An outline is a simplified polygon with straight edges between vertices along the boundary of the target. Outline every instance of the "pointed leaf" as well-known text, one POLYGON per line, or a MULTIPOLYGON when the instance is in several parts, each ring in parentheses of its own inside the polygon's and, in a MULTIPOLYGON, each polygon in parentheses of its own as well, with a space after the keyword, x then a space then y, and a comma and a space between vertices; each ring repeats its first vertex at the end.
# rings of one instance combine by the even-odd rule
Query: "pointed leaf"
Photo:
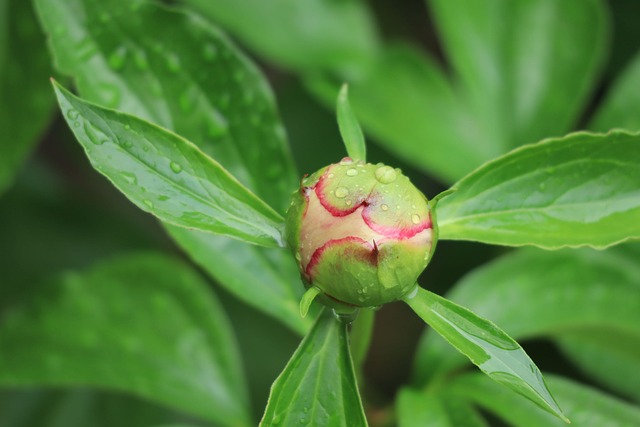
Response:
MULTIPOLYGON (((599 427, 603 426, 634 427, 640 424, 640 408, 627 403, 584 385, 553 375, 547 375, 548 381, 561 405, 570 419, 572 427, 599 427)), ((524 400, 508 390, 498 386, 484 377, 476 374, 468 374, 456 379, 444 392, 470 399, 483 408, 493 413, 509 424, 515 427, 537 427, 541 426, 558 427, 567 427, 565 423, 542 411, 530 402, 524 400)))
POLYGON ((404 301, 432 328, 485 373, 495 380, 520 394, 561 419, 567 420, 549 391, 539 370, 517 342, 492 323, 444 298, 418 287, 415 294, 405 297, 404 301))
POLYGON ((361 426, 367 425, 357 386, 348 343, 347 325, 338 320, 326 309, 318 318, 313 328, 303 340, 283 371, 273 384, 267 406, 260 426, 285 425, 300 425, 361 426))
MULTIPOLYGON (((241 182, 281 213, 289 202, 290 191, 297 186, 297 176, 286 142, 286 135, 278 117, 273 96, 266 80, 257 68, 215 27, 193 15, 164 9, 147 2, 130 2, 132 10, 121 8, 121 0, 36 0, 41 21, 49 34, 52 48, 59 70, 75 77, 80 93, 89 100, 140 116, 184 136, 218 161, 241 182), (74 31, 59 31, 63 27, 74 31)), ((297 331, 307 331, 311 324, 288 310, 298 303, 302 290, 297 273, 291 274, 292 259, 283 255, 276 255, 224 237, 166 225, 180 246, 226 289, 254 307, 281 320, 297 331), (250 271, 250 279, 243 283, 239 278, 245 277, 250 271)))
POLYGON ((222 308, 202 280, 183 264, 165 256, 150 254, 143 254, 107 261, 85 273, 69 273, 42 290, 34 304, 13 312, 0 326, 0 385, 42 385, 59 386, 82 385, 115 389, 138 395, 224 425, 249 425, 248 403, 238 354, 231 328, 222 308))
POLYGON ((266 246, 281 246, 282 217, 241 184, 216 162, 207 156, 190 142, 170 132, 136 117, 93 105, 74 96, 58 85, 54 86, 63 114, 74 134, 83 147, 93 166, 104 175, 137 206, 168 223, 223 235, 266 246))
POLYGON ((366 148, 363 134, 357 119, 349 103, 348 94, 348 86, 344 84, 338 96, 337 105, 337 118, 341 135, 347 151, 348 156, 355 161, 361 160, 366 162, 366 148))
MULTIPOLYGON (((416 49, 405 45, 390 45, 384 49, 363 75, 356 79, 350 79, 350 102, 363 128, 387 149, 410 164, 428 171, 445 182, 453 182, 479 165, 503 153, 507 149, 495 145, 494 141, 484 144, 479 143, 472 138, 477 132, 466 115, 465 105, 460 101, 443 71, 434 60, 416 49)), ((327 78, 315 77, 307 80, 307 87, 333 109, 340 84, 327 78)))
POLYGON ((230 173, 281 213, 286 206, 290 192, 297 186, 297 177, 286 141, 284 129, 279 120, 273 96, 266 80, 254 64, 247 58, 215 27, 195 15, 166 9, 146 0, 130 0, 124 8, 121 0, 35 0, 39 17, 50 38, 50 45, 59 71, 74 78, 81 96, 91 102, 138 116, 176 133, 191 141, 225 167, 230 173))
MULTIPOLYGON (((589 340, 596 345, 601 344, 600 334, 610 335, 612 339, 628 336, 634 342, 640 340, 640 277, 640 268, 637 255, 627 249, 628 244, 603 251, 586 249, 549 252, 533 249, 521 250, 502 257, 470 273, 457 283, 447 297, 500 325, 505 325, 505 331, 518 340, 545 337, 555 340, 574 336, 589 340), (570 307, 581 307, 577 311, 570 307)), ((422 384, 441 378, 464 365, 466 361, 452 350, 450 346, 436 334, 427 332, 419 343, 413 377, 415 383, 422 384)), ((626 350, 632 350, 640 359, 640 348, 628 345, 626 350)), ((629 372, 626 379, 631 379, 634 374, 629 372)), ((602 370, 603 376, 609 370, 602 370)), ((602 351, 608 346, 602 345, 602 351)))
POLYGON ((555 249, 566 246, 591 246, 601 248, 633 238, 640 238, 640 162, 640 134, 613 131, 607 134, 574 133, 561 138, 547 140, 520 148, 484 165, 454 185, 456 191, 441 199, 437 205, 438 225, 441 239, 468 240, 512 246, 533 245, 549 249, 555 249))
POLYGON ((2 140, 0 144, 0 194, 10 185, 14 175, 30 152, 48 123, 55 104, 46 79, 51 75, 50 59, 46 49, 44 36, 39 28, 33 12, 31 2, 20 0, 0 0, 0 135, 2 140))

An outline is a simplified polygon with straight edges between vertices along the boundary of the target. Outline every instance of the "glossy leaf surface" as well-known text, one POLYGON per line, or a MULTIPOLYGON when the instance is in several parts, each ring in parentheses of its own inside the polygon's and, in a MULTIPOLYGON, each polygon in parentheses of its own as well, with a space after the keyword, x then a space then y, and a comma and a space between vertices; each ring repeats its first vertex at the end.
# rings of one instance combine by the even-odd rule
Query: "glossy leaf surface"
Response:
MULTIPOLYGON (((40 17, 51 38, 53 51, 61 71, 73 76, 83 97, 148 119, 184 136, 218 161, 245 185, 279 211, 284 212, 290 193, 297 185, 296 175, 272 94, 264 78, 253 64, 215 28, 192 15, 164 10, 139 1, 131 2, 132 11, 120 7, 121 2, 89 0, 38 1, 40 17), (75 31, 58 31, 61 23, 75 31), (192 46, 200 46, 202 50, 194 50, 192 46)), ((299 303, 298 297, 291 299, 278 296, 301 293, 297 273, 293 282, 289 274, 273 275, 274 271, 290 272, 292 261, 283 256, 275 258, 254 247, 213 235, 168 226, 173 237, 182 236, 178 244, 231 292, 253 306, 277 317, 297 330, 309 329, 300 318, 286 314, 289 306, 299 303), (231 260, 246 259, 252 273, 251 279, 243 286, 251 286, 251 292, 239 292, 239 277, 246 277, 245 266, 231 260), (230 255, 214 252, 223 247, 230 255)))
POLYGON ((38 139, 48 122, 55 104, 47 80, 51 73, 50 59, 46 49, 44 36, 41 32, 32 10, 31 2, 19 0, 0 0, 0 176, 0 194, 9 186, 14 176, 38 139))
POLYGON ((405 297, 404 300, 427 324, 491 378, 534 402, 542 408, 562 419, 566 419, 549 391, 539 370, 517 342, 492 323, 476 315, 470 311, 440 296, 418 287, 416 294, 405 297))
POLYGON ((423 391, 406 388, 400 391, 396 403, 397 418, 399 427, 458 427, 462 426, 469 427, 487 427, 488 425, 484 420, 470 405, 462 399, 442 394, 429 393, 423 391))
POLYGON ((284 425, 292 425, 363 426, 367 425, 358 390, 349 348, 346 324, 339 321, 326 309, 318 318, 314 326, 302 342, 281 374, 273 384, 267 406, 260 426, 284 425))
MULTIPOLYGON (((589 387, 580 384, 557 376, 549 375, 548 382, 571 422, 571 426, 580 427, 600 427, 609 425, 619 427, 636 427, 640 422, 640 409, 589 387)), ((456 395, 468 398, 485 409, 493 413, 514 427, 535 427, 542 426, 556 427, 568 426, 565 423, 542 411, 531 403, 520 398, 516 395, 479 375, 475 374, 461 377, 455 380, 448 391, 456 395)))
MULTIPOLYGON (((459 282, 447 296, 454 301, 505 327, 506 332, 517 339, 543 337, 558 338, 576 336, 595 344, 601 344, 600 334, 628 336, 631 340, 626 348, 640 358, 640 346, 631 344, 640 342, 640 312, 637 308, 640 304, 640 270, 635 253, 624 247, 615 247, 603 252, 586 249, 549 252, 532 249, 522 250, 498 259, 468 275, 459 282)), ((422 384, 453 371, 465 363, 464 359, 455 354, 447 343, 434 334, 430 332, 425 334, 418 347, 414 377, 414 382, 422 384)), ((601 351, 606 353, 607 345, 602 345, 601 351)), ((629 382, 627 388, 634 385, 629 382)), ((632 380, 632 374, 627 380, 632 380)))
POLYGON ((510 0, 492 0, 480 3, 463 0, 429 0, 446 54, 453 67, 459 88, 476 126, 477 134, 474 139, 497 143, 504 147, 512 147, 534 142, 549 136, 562 135, 571 129, 595 83, 606 53, 608 31, 607 10, 601 0, 525 0, 514 2, 510 0))
POLYGON ((640 118, 636 113, 639 107, 639 102, 637 94, 637 89, 640 85, 640 53, 638 53, 614 83, 610 89, 605 99, 598 109, 589 126, 593 131, 605 132, 615 128, 619 128, 634 131, 640 131, 640 118))
POLYGON ((366 2, 358 0, 343 2, 320 0, 271 0, 267 2, 260 0, 236 0, 232 2, 213 2, 205 0, 184 0, 234 35, 255 51, 286 67, 306 71, 319 69, 348 70, 357 67, 375 53, 377 46, 377 39, 370 14, 365 6, 366 2))
POLYGON ((121 390, 176 408, 225 425, 249 425, 248 404, 236 345, 223 310, 202 280, 183 264, 165 256, 150 254, 141 254, 108 261, 86 272, 66 274, 43 289, 32 305, 13 312, 0 327, 0 383, 4 385, 47 385, 56 386, 83 385, 121 390))
POLYGON ((245 185, 279 211, 283 210, 288 200, 287 193, 297 186, 297 180, 271 90, 257 68, 216 28, 193 15, 167 10, 144 0, 131 0, 125 5, 119 0, 36 0, 40 19, 50 38, 53 54, 59 71, 74 78, 81 96, 89 101, 141 117, 173 131, 191 141, 221 164, 245 185))
POLYGON ((219 234, 266 246, 281 246, 282 217, 235 179, 219 164, 206 155, 190 142, 168 131, 136 117, 90 104, 56 85, 55 89, 61 109, 72 131, 83 147, 93 166, 140 208, 171 224, 219 234))
POLYGON ((178 227, 169 227, 169 233, 174 239, 193 259, 202 268, 222 283, 229 292, 248 303, 255 308, 269 314, 283 322, 292 329, 302 335, 309 330, 314 318, 313 313, 304 318, 300 316, 298 305, 304 291, 299 272, 294 259, 288 251, 247 245, 234 240, 218 238, 207 233, 200 233, 178 227))
POLYGON ((456 191, 440 200, 437 209, 440 239, 469 240, 510 246, 533 245, 549 249, 555 249, 566 246, 589 246, 601 248, 633 238, 640 238, 640 165, 640 135, 615 131, 607 134, 576 133, 523 147, 484 165, 454 185, 456 191))

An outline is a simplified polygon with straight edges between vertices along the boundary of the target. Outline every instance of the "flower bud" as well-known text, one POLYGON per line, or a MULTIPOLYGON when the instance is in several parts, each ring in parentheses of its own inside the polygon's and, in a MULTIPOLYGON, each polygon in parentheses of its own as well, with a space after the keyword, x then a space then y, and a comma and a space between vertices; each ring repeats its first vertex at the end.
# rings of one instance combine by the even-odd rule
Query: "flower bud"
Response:
POLYGON ((414 289, 418 277, 428 263, 432 252, 433 230, 427 198, 398 170, 381 164, 375 165, 344 158, 340 163, 328 166, 303 179, 299 190, 294 193, 287 215, 286 230, 287 241, 298 262, 302 277, 307 287, 317 287, 323 296, 322 301, 329 306, 373 307, 400 299, 414 289))

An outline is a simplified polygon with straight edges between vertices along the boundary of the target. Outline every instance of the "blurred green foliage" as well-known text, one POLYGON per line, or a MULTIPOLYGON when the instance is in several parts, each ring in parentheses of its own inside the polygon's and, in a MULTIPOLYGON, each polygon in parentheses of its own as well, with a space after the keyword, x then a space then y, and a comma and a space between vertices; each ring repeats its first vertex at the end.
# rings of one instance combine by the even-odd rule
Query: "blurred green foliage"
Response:
MULTIPOLYGON (((207 128, 198 127, 226 89, 265 97, 263 113, 273 128, 258 134, 238 125, 228 136, 236 145, 262 138, 284 165, 292 166, 278 119, 281 115, 296 166, 304 174, 345 156, 332 109, 339 85, 349 81, 351 101, 369 142, 367 159, 399 166, 431 198, 482 163, 517 146, 582 128, 603 132, 616 127, 640 131, 640 26, 640 3, 632 1, 491 0, 468 8, 469 1, 311 0, 250 0, 170 2, 192 13, 180 26, 196 23, 194 34, 172 28, 171 20, 159 21, 147 32, 129 33, 141 21, 135 10, 145 4, 138 0, 100 9, 87 25, 82 1, 38 0, 39 22, 29 1, 0 0, 0 318, 5 326, 47 298, 52 277, 81 277, 106 259, 132 251, 157 250, 199 272, 202 292, 219 294, 241 354, 238 364, 245 371, 251 404, 242 409, 253 420, 260 419, 273 380, 282 369, 309 323, 295 318, 297 307, 278 302, 297 299, 302 292, 291 260, 281 253, 267 256, 260 248, 241 249, 224 240, 175 237, 189 256, 185 256, 154 219, 139 212, 91 168, 54 107, 54 96, 48 81, 54 71, 72 79, 81 95, 90 100, 125 110, 170 128, 202 144, 242 181, 281 212, 295 186, 295 173, 252 175, 263 162, 253 144, 229 152, 207 128), (154 96, 165 76, 118 66, 116 35, 142 43, 165 42, 149 61, 165 61, 173 52, 184 66, 188 54, 216 25, 261 64, 275 95, 262 80, 248 92, 243 83, 233 83, 232 71, 207 87, 207 66, 199 74, 183 73, 154 96), (132 7, 127 27, 96 32, 105 13, 132 7), (179 92, 170 88, 189 84, 198 109, 184 113, 179 92), (271 293, 252 292, 252 287, 272 285, 271 293), (95 82, 108 82, 117 93, 95 82)), ((507 250, 470 243, 443 242, 421 283, 442 294, 452 288, 451 298, 498 322, 536 355, 540 339, 550 339, 559 350, 558 357, 540 359, 540 369, 574 378, 549 381, 561 404, 576 425, 633 425, 639 418, 640 337, 634 309, 640 290, 637 244, 597 251, 558 252, 518 251, 499 258, 507 250), (493 262, 456 283, 461 276, 492 258, 493 262), (530 310, 517 309, 524 298, 530 310)), ((378 311, 371 350, 364 365, 364 406, 371 425, 392 425, 394 398, 400 387, 397 422, 405 426, 442 422, 416 409, 432 393, 428 408, 445 420, 448 413, 483 426, 471 402, 512 425, 532 426, 555 422, 536 408, 474 375, 455 376, 453 368, 423 372, 441 364, 465 367, 428 332, 421 341, 413 375, 409 370, 421 328, 404 305, 393 304, 378 311), (489 392, 501 398, 487 400, 489 392)), ((119 391, 70 388, 50 391, 39 386, 70 383, 18 377, 14 366, 3 383, 0 425, 8 427, 114 425, 126 417, 129 425, 208 424, 119 391)), ((30 336, 44 345, 26 316, 24 331, 0 351, 0 367, 12 361, 3 354, 15 348, 15 364, 46 356, 31 348, 30 336)), ((78 315, 50 333, 73 334, 78 315)), ((258 77, 260 73, 243 55, 240 64, 258 77)), ((131 301, 131 320, 144 304, 131 301)), ((56 316, 55 308, 35 316, 56 316)), ((140 339, 154 335, 142 331, 140 339)))

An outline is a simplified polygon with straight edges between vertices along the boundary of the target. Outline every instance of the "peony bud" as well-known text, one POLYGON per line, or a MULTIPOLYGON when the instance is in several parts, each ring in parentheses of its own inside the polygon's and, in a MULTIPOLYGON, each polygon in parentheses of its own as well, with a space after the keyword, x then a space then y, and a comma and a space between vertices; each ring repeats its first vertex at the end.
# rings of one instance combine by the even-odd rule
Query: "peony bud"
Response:
POLYGON ((373 307, 400 299, 415 288, 417 278, 427 265, 432 253, 433 230, 427 198, 398 170, 381 164, 374 165, 345 158, 339 163, 328 166, 303 179, 300 190, 295 192, 287 214, 286 239, 298 262, 303 280, 308 287, 315 287, 320 290, 325 304, 336 307, 350 306, 361 307, 373 307))

